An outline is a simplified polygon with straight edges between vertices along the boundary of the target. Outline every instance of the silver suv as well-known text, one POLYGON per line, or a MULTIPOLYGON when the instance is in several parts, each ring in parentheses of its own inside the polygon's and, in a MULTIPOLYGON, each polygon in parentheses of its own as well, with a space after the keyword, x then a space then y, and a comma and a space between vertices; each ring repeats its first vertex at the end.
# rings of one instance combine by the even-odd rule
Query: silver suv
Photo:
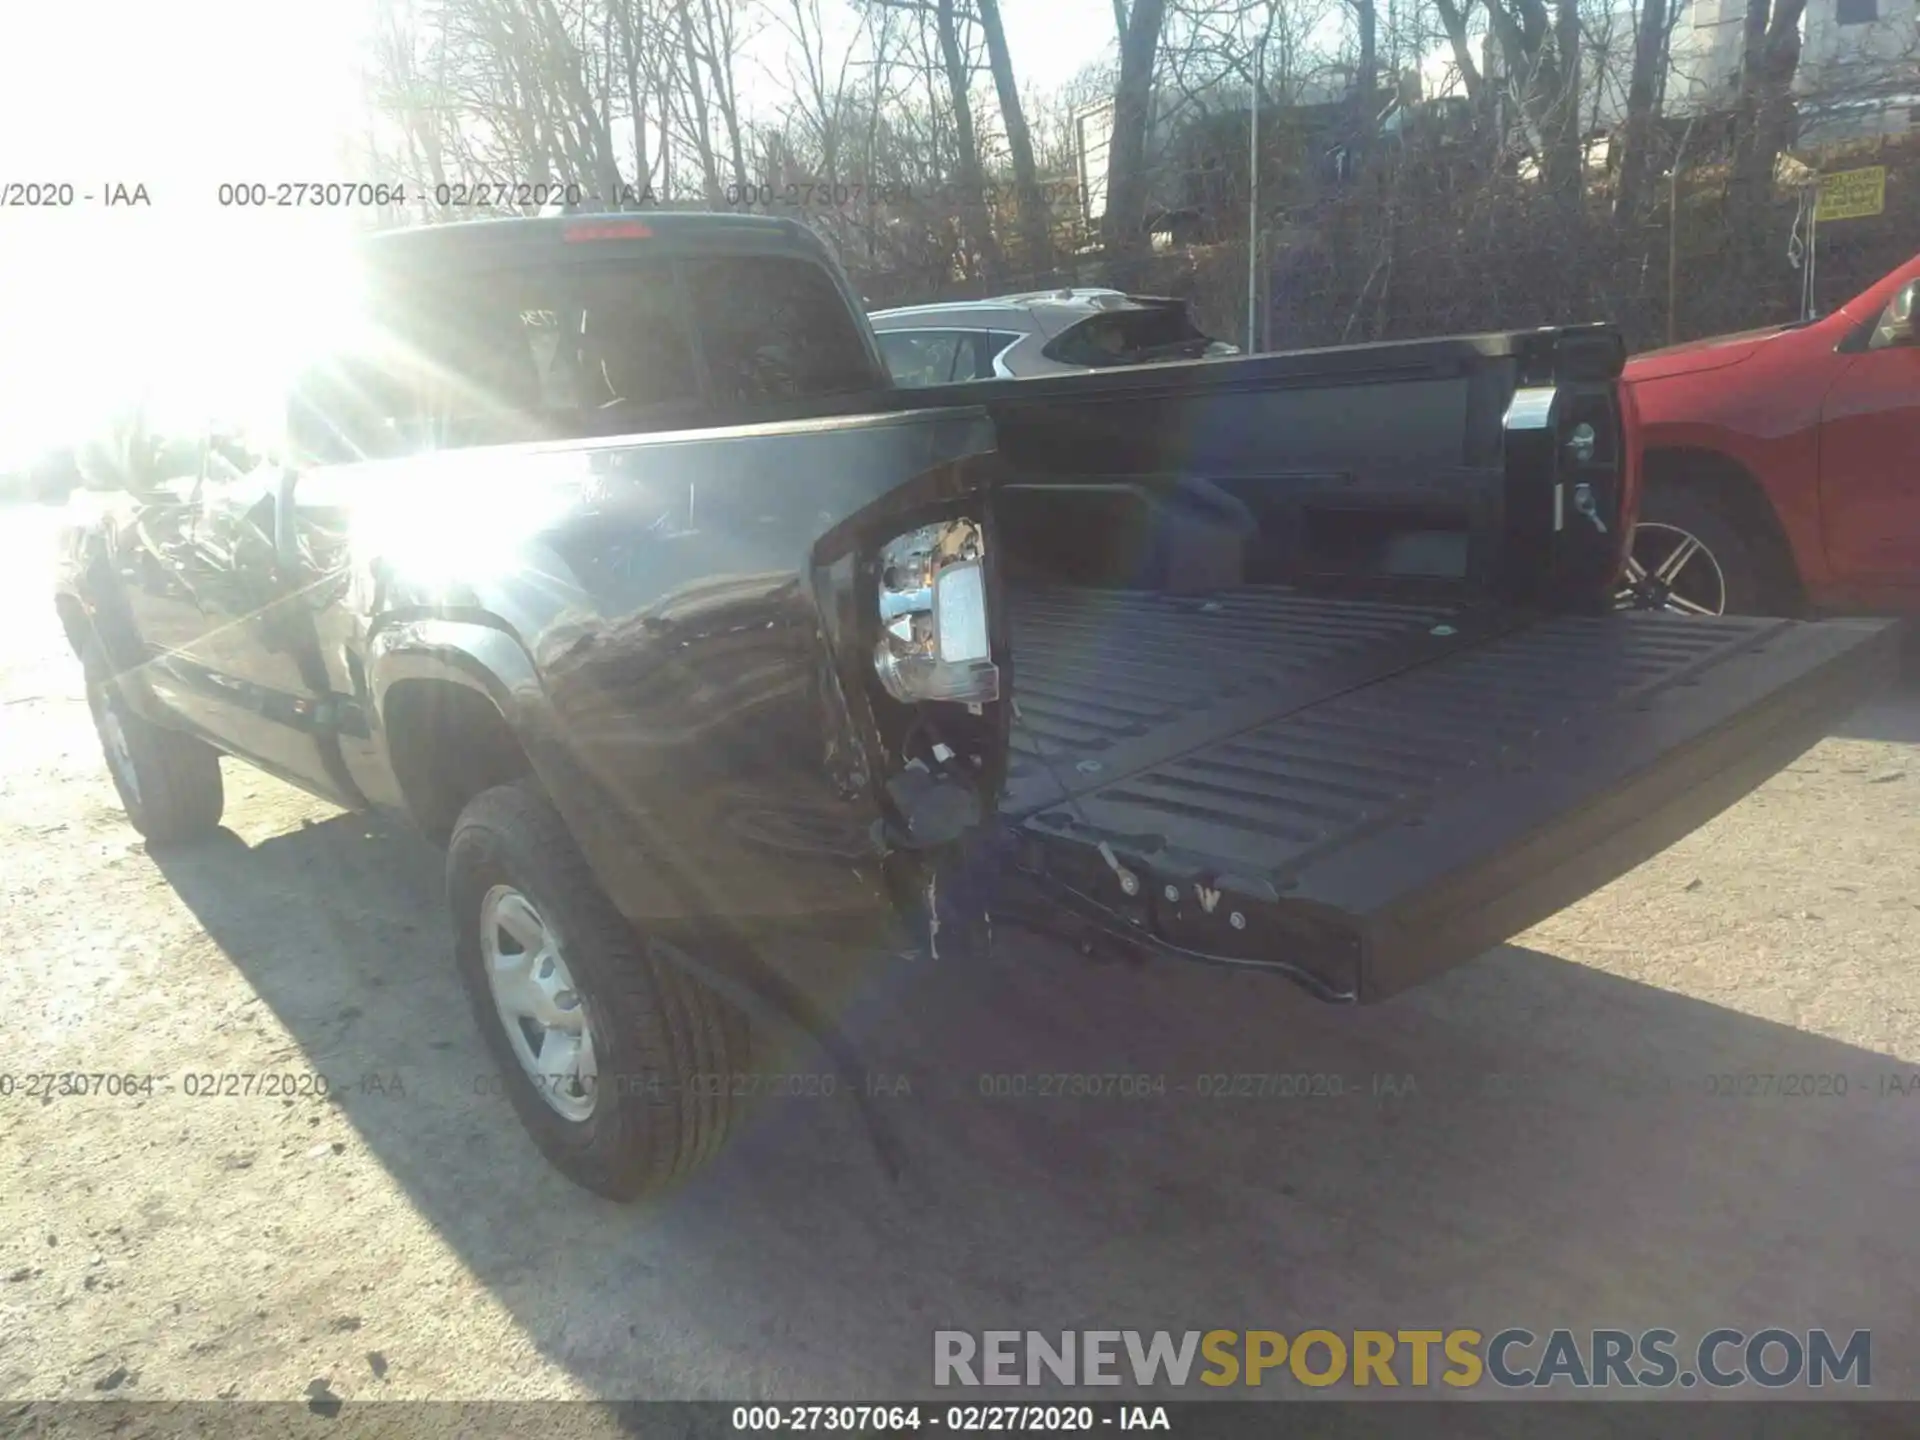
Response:
POLYGON ((895 382, 906 387, 995 378, 1009 378, 1238 353, 1237 347, 1213 340, 1194 325, 1182 300, 1128 295, 1115 289, 1080 288, 881 310, 869 316, 895 382))

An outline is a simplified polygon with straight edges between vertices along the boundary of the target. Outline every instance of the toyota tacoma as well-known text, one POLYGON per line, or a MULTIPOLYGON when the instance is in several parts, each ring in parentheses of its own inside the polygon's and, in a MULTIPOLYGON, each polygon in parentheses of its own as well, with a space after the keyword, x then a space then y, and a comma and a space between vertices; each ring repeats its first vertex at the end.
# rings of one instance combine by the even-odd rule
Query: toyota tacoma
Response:
POLYGON ((1092 949, 1272 972, 1331 1002, 1376 1002, 1476 954, 1592 891, 1707 820, 1812 745, 1892 664, 1881 624, 1698 616, 1616 608, 1639 482, 1619 334, 1582 326, 897 389, 846 279, 804 226, 767 218, 653 214, 488 221, 390 232, 360 241, 362 327, 290 386, 283 436, 249 462, 161 480, 137 470, 64 532, 57 603, 128 818, 153 843, 192 841, 221 822, 223 755, 257 766, 343 807, 401 812, 443 849, 457 965, 519 1115, 546 1156, 586 1188, 630 1198, 685 1176, 738 1124, 737 1096, 703 1078, 740 1070, 763 1025, 818 1026, 876 966, 971 963, 1017 922, 1092 949), (798 936, 833 938, 853 975, 815 960, 798 936))

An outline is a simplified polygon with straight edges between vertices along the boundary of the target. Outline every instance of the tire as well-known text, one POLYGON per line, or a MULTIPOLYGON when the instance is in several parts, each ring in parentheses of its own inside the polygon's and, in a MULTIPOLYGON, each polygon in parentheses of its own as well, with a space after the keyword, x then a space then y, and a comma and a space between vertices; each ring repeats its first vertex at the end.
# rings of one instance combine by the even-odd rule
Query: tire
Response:
POLYGON ((530 782, 517 782, 487 790, 468 803, 454 826, 447 855, 448 895, 455 927, 457 965, 511 1103, 540 1151, 559 1170, 587 1190, 622 1202, 658 1192, 685 1178, 718 1151, 738 1117, 730 1077, 748 1059, 749 1035, 744 1015, 670 961, 658 957, 603 895, 560 816, 530 782), (542 1033, 535 1048, 525 1020, 517 1028, 532 1057, 523 1057, 488 972, 492 959, 508 948, 545 955, 549 944, 558 961, 547 982, 560 985, 561 1012, 589 1041, 594 1079, 582 1085, 563 1062, 541 1066, 555 1035, 542 1033), (515 898, 527 902, 546 937, 540 949, 512 938, 499 919, 513 914, 515 898))
POLYGON ((1697 606, 1711 613, 1758 615, 1782 614, 1790 605, 1791 588, 1771 536, 1756 533, 1753 523, 1711 490, 1682 483, 1653 485, 1643 499, 1634 541, 1633 558, 1650 577, 1692 539, 1702 550, 1683 561, 1671 593, 1650 580, 1633 599, 1638 608, 1683 609, 1697 606))
POLYGON ((224 791, 219 752, 198 738, 154 724, 131 711, 113 682, 111 667, 96 644, 82 654, 88 703, 110 775, 130 822, 150 843, 186 842, 206 837, 218 828, 224 807, 224 791))

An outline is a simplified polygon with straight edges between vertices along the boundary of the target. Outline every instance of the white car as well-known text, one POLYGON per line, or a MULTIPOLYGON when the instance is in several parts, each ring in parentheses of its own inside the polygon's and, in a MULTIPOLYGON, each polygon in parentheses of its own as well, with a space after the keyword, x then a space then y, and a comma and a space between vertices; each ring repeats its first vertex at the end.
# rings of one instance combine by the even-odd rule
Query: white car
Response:
POLYGON ((1009 378, 1239 353, 1238 348, 1212 339, 1195 326, 1182 300, 1128 295, 1115 289, 1081 288, 872 311, 869 317, 895 382, 904 386, 925 386, 980 379, 1009 378))

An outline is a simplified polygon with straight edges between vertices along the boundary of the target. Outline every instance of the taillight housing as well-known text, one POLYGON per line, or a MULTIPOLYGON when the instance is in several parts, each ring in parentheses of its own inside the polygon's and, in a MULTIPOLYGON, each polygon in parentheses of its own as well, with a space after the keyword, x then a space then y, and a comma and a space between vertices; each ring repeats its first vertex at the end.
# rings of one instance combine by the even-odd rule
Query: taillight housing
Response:
POLYGON ((1000 674, 992 656, 984 529, 965 517, 919 527, 897 536, 880 549, 877 601, 880 630, 874 653, 875 670, 886 693, 906 703, 933 701, 980 705, 1000 698, 1000 674))

